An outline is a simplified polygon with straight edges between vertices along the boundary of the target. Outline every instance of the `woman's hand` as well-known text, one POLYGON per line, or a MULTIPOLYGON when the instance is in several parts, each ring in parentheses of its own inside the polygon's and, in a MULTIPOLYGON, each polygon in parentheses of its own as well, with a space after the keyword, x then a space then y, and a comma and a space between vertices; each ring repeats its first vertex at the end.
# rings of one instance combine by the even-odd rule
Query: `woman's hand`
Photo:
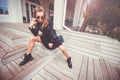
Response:
POLYGON ((34 17, 30 23, 29 27, 31 28, 37 23, 35 18, 34 17))
POLYGON ((53 43, 49 43, 48 45, 51 49, 53 47, 53 43))

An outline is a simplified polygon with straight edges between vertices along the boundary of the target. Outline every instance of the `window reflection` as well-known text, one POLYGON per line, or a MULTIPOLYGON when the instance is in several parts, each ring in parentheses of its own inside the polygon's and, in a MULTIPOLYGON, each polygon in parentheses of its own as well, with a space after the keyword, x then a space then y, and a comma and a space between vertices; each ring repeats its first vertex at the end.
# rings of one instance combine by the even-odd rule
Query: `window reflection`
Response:
POLYGON ((0 14, 8 14, 8 7, 7 0, 0 0, 0 14))
POLYGON ((75 4, 76 0, 67 0, 66 13, 65 21, 65 25, 70 28, 71 26, 72 28, 73 22, 74 12, 75 8, 75 4))

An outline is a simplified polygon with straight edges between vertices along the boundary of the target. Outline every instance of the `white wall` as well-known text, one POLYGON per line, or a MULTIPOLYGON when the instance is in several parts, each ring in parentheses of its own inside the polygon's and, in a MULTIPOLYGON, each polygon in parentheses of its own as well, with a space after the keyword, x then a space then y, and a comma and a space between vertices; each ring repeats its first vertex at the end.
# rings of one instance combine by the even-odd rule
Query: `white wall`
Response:
POLYGON ((66 0, 55 0, 54 3, 54 28, 58 30, 61 30, 62 29, 65 16, 63 15, 65 14, 64 7, 66 6, 65 3, 66 5, 66 0))
POLYGON ((27 17, 26 12, 26 1, 25 0, 21 0, 22 8, 22 15, 25 17, 27 17))
POLYGON ((8 4, 8 11, 9 15, 4 15, 0 14, 0 22, 9 22, 22 23, 23 21, 22 16, 23 18, 22 13, 21 4, 21 0, 7 0, 8 4))

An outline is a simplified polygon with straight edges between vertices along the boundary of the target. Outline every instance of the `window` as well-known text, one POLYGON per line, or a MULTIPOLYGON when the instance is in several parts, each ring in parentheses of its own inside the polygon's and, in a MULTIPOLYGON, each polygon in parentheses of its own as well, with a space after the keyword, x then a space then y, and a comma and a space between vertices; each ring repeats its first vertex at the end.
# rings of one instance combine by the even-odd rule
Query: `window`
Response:
POLYGON ((40 0, 27 0, 30 1, 39 5, 40 5, 40 0))
POLYGON ((31 6, 31 17, 33 17, 33 14, 35 10, 36 6, 32 5, 31 6))
POLYGON ((8 13, 8 5, 7 0, 0 0, 0 14, 4 14, 7 15, 8 13))

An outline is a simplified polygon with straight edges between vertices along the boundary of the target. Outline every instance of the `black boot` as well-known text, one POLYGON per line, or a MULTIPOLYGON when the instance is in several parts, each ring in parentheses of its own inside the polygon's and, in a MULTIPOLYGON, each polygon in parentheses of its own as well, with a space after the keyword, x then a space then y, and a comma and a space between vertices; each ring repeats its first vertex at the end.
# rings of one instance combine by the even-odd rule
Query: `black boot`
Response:
POLYGON ((70 68, 72 68, 72 65, 71 58, 70 56, 67 60, 68 66, 70 68))
POLYGON ((33 58, 31 55, 31 54, 26 55, 26 53, 24 59, 19 65, 20 66, 22 66, 28 62, 34 59, 33 58))

